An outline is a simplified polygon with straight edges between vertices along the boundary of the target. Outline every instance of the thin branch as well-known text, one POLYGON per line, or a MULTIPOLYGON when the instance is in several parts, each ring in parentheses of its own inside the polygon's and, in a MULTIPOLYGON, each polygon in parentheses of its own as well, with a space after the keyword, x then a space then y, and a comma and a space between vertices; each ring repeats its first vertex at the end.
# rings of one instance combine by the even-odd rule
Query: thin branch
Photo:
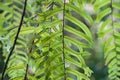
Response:
MULTIPOLYGON (((28 70, 28 66, 29 66, 27 62, 26 68, 25 77, 24 75, 24 80, 28 80, 27 76, 28 70)), ((33 43, 34 45, 34 39, 33 39, 31 47, 29 51, 29 53, 32 53, 33 43)))
POLYGON ((24 5, 24 7, 21 19, 18 29, 17 34, 16 34, 14 42, 9 54, 5 63, 2 74, 2 79, 0 80, 4 80, 4 76, 8 63, 11 56, 15 47, 19 34, 22 26, 22 24, 25 14, 27 2, 27 0, 25 0, 24 5))
POLYGON ((26 70, 24 78, 24 80, 27 80, 27 76, 28 68, 28 63, 26 66, 26 70))
POLYGON ((62 33, 62 44, 63 52, 62 50, 63 55, 63 59, 64 69, 64 80, 66 80, 66 74, 65 61, 66 63, 65 58, 65 54, 64 50, 65 46, 64 41, 64 33, 65 21, 65 6, 66 0, 64 0, 63 3, 64 4, 63 7, 63 20, 62 33))

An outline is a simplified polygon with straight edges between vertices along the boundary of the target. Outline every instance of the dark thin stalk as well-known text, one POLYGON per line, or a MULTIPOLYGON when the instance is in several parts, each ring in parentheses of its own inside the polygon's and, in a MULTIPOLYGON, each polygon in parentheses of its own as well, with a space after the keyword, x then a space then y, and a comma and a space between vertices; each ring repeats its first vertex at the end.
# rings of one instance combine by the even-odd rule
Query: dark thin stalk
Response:
MULTIPOLYGON (((27 62, 26 68, 25 77, 24 75, 24 80, 28 80, 27 76, 28 72, 28 66, 29 66, 27 62)), ((33 43, 34 45, 34 39, 33 39, 31 47, 29 51, 29 53, 32 53, 33 43)))
POLYGON ((24 80, 27 80, 27 76, 28 68, 28 63, 26 66, 26 70, 24 78, 24 80))
MULTIPOLYGON (((112 27, 112 31, 113 29, 112 35, 114 36, 115 31, 114 24, 113 13, 113 9, 112 5, 113 1, 111 0, 110 9, 111 7, 111 15, 112 25, 111 23, 112 27)), ((116 47, 116 45, 115 40, 114 38, 114 43, 116 47)))
POLYGON ((18 31, 17 29, 17 34, 16 34, 14 42, 9 54, 5 63, 2 74, 2 79, 0 80, 4 80, 4 76, 8 63, 11 56, 15 47, 19 34, 22 26, 22 24, 25 14, 27 2, 27 0, 25 0, 24 5, 24 7, 22 15, 21 20, 19 24, 18 31))
MULTIPOLYGON (((111 20, 112 20, 112 27, 114 29, 114 26, 113 26, 113 21, 114 21, 112 14, 113 14, 113 7, 112 7, 112 4, 113 3, 112 0, 111 0, 110 8, 111 8, 111 20)), ((113 30, 114 31, 114 30, 113 30)))
POLYGON ((63 8, 63 20, 62 33, 62 44, 63 52, 62 50, 63 55, 63 59, 64 69, 64 80, 66 80, 66 74, 65 61, 66 63, 65 58, 65 54, 64 50, 65 46, 64 39, 64 33, 65 21, 65 6, 66 0, 64 0, 63 5, 64 3, 63 8))

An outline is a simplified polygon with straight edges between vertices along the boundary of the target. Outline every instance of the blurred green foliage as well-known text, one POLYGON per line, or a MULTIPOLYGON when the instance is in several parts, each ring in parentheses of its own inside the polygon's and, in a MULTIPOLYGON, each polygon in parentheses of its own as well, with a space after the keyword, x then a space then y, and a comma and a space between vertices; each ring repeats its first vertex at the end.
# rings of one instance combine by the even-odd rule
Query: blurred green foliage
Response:
MULTIPOLYGON (((67 54, 68 62, 63 64, 66 65, 72 69, 72 68, 79 72, 86 77, 87 80, 90 76, 90 80, 119 80, 120 76, 119 75, 119 65, 119 39, 119 20, 120 16, 119 13, 120 6, 116 3, 120 3, 120 1, 112 0, 67 0, 70 2, 66 3, 65 28, 64 35, 65 33, 65 50, 67 54), (111 68, 112 60, 116 60, 115 65, 117 67, 118 71, 116 71, 115 75, 109 75, 115 70, 111 68), (74 61, 79 63, 79 59, 81 60, 82 67, 76 67, 74 61), (109 56, 113 51, 113 55, 118 55, 117 59, 109 56), (78 56, 74 55, 70 52, 76 53, 80 53, 80 57, 78 60, 78 56), (114 40, 110 38, 113 36, 114 40), (68 61, 71 60, 72 64, 68 61), (80 41, 81 45, 78 44, 80 41), (85 59, 85 64, 83 63, 85 59), (110 51, 109 49, 110 46, 110 51)), ((28 73, 28 77, 33 80, 40 78, 45 75, 45 78, 41 78, 44 79, 49 80, 49 75, 51 79, 51 77, 56 77, 53 79, 59 79, 54 74, 60 74, 56 72, 62 73, 63 69, 62 60, 64 57, 56 53, 62 54, 62 27, 62 23, 63 13, 62 15, 63 7, 63 3, 59 0, 28 0, 26 13, 21 31, 19 36, 18 41, 14 50, 14 53, 11 58, 11 62, 8 64, 8 68, 6 72, 7 74, 6 80, 10 78, 14 78, 17 80, 23 79, 24 73, 25 75, 26 64, 30 65, 29 66, 28 73), (52 70, 57 67, 52 65, 58 65, 58 69, 52 74, 52 70), (51 67, 45 67, 49 65, 51 67)), ((2 73, 3 65, 11 49, 12 45, 14 41, 14 38, 17 32, 17 28, 19 24, 22 13, 23 8, 24 0, 0 0, 0 78, 2 73)), ((75 80, 80 76, 71 75, 75 73, 74 71, 67 75, 75 80)), ((62 78, 59 80, 62 80, 64 76, 58 75, 62 78)))

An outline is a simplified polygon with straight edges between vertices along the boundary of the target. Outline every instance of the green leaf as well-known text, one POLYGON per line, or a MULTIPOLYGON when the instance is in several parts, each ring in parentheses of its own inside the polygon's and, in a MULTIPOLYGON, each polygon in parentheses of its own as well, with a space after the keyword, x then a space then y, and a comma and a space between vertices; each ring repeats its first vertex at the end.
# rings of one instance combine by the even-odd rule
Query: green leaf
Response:
POLYGON ((120 7, 119 3, 115 2, 113 2, 112 5, 112 7, 120 10, 120 7))
POLYGON ((110 0, 97 0, 94 5, 95 12, 96 11, 97 11, 101 8, 108 5, 109 3, 110 5, 110 0))
POLYGON ((1 3, 0 1, 0 9, 5 11, 12 12, 12 9, 9 7, 7 7, 9 6, 4 3, 1 3))
POLYGON ((100 22, 101 20, 102 19, 107 16, 107 15, 111 13, 111 9, 109 8, 107 8, 103 10, 98 14, 96 21, 96 22, 100 22))
POLYGON ((82 32, 75 29, 71 27, 66 25, 65 28, 65 30, 74 34, 80 37, 81 38, 85 39, 87 41, 92 43, 91 39, 88 37, 83 33, 82 32))
MULTIPOLYGON (((92 20, 91 16, 86 13, 85 12, 82 8, 76 7, 75 6, 70 4, 66 4, 66 7, 71 9, 76 12, 86 20, 92 25, 93 24, 93 20, 92 20)), ((80 5, 79 4, 79 6, 80 6, 80 5)), ((82 6, 81 5, 81 7, 82 7, 82 6)))
POLYGON ((91 33, 87 27, 87 26, 77 19, 73 17, 70 15, 66 15, 65 18, 72 22, 82 29, 89 38, 91 39, 92 37, 91 33))

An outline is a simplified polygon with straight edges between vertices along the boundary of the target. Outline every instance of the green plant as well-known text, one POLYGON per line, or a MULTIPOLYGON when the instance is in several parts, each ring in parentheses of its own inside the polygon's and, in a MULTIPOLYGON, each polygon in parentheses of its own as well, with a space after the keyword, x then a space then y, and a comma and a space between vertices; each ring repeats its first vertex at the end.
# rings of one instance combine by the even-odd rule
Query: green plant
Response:
POLYGON ((119 11, 120 7, 119 5, 120 1, 112 0, 55 0, 27 0, 26 14, 22 13, 23 9, 25 6, 24 0, 5 0, 4 2, 0 1, 0 8, 2 12, 0 14, 1 18, 0 19, 0 42, 2 46, 0 46, 2 56, 6 57, 5 61, 10 61, 5 65, 3 73, 2 73, 5 77, 5 79, 16 80, 53 80, 90 80, 93 72, 87 65, 85 61, 85 57, 91 57, 92 52, 94 49, 95 43, 95 39, 99 38, 103 40, 104 50, 104 56, 106 60, 105 63, 108 67, 108 79, 113 80, 119 80, 120 77, 119 72, 120 72, 119 67, 120 54, 119 53, 119 16, 119 11), (95 12, 90 13, 87 8, 91 6, 89 5, 94 5, 95 12), (94 33, 94 25, 99 30, 94 33), (21 27, 20 34, 17 30, 18 26, 21 27), (95 36, 96 32, 100 36, 96 38, 95 36), (24 19, 22 22, 21 18, 21 14, 24 19), (19 34, 19 37, 15 37, 16 34, 19 34), (18 24, 21 24, 20 21, 21 19, 22 26, 18 24), (14 42, 15 47, 12 46, 14 42), (10 59, 8 59, 9 55, 10 59), (17 40, 17 42, 14 41, 17 40), (4 74, 5 71, 5 75, 4 74))
POLYGON ((105 38, 104 52, 104 56, 106 60, 105 64, 108 66, 108 71, 109 75, 108 76, 110 80, 119 80, 120 78, 120 69, 119 71, 120 67, 119 69, 120 65, 119 60, 120 60, 119 47, 120 46, 119 41, 120 38, 119 33, 119 17, 120 19, 119 14, 120 7, 119 5, 120 1, 110 0, 105 0, 101 1, 100 0, 96 1, 95 5, 95 9, 98 13, 97 17, 96 22, 101 23, 100 28, 98 32, 99 36, 103 38, 104 40, 105 38), (105 4, 100 5, 98 4, 103 3, 105 4))

